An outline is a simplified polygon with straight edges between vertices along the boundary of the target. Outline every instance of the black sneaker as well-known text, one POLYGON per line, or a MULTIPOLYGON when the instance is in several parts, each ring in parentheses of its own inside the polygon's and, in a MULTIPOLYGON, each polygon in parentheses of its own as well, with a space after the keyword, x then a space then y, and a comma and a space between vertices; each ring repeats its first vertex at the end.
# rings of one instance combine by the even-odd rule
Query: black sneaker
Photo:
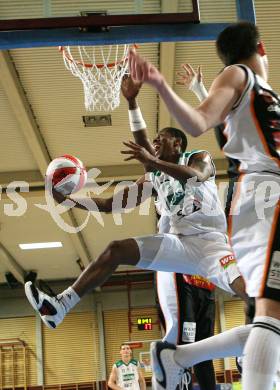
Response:
POLYGON ((33 282, 29 281, 25 283, 25 293, 29 302, 37 313, 39 314, 42 320, 49 329, 55 329, 63 320, 67 312, 66 308, 60 300, 55 296, 52 297, 36 288, 33 282))

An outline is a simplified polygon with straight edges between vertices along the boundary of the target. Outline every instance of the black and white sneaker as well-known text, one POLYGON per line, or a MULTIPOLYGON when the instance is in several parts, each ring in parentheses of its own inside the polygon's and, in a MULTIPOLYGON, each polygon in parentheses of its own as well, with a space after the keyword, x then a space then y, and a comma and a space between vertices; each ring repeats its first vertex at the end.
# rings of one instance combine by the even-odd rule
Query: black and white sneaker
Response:
POLYGON ((158 341, 151 343, 151 360, 153 376, 152 382, 153 386, 153 390, 175 390, 177 385, 180 383, 184 370, 179 364, 175 361, 174 356, 176 350, 176 346, 172 344, 165 342, 158 341))
POLYGON ((236 366, 240 374, 241 375, 242 375, 243 365, 243 358, 242 356, 240 357, 236 357, 236 366))
POLYGON ((40 316, 42 320, 49 329, 55 329, 63 320, 67 312, 66 308, 62 301, 56 296, 50 296, 36 288, 33 282, 29 281, 25 283, 25 293, 28 300, 34 309, 40 316))

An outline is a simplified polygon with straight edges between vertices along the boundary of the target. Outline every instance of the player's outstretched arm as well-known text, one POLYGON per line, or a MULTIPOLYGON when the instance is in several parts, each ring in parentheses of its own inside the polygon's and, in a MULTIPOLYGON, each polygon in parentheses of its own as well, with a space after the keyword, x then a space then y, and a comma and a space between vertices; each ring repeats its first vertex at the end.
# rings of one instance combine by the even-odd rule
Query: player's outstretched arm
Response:
POLYGON ((213 172, 213 168, 211 158, 207 152, 197 153, 191 164, 187 166, 180 165, 175 163, 168 162, 157 158, 149 154, 147 150, 134 142, 130 141, 131 142, 124 142, 124 144, 128 149, 121 152, 123 154, 129 156, 124 159, 127 161, 135 159, 144 164, 148 165, 155 171, 159 171, 163 172, 172 177, 182 182, 186 182, 188 179, 196 177, 198 182, 202 182, 208 179, 213 172))
POLYGON ((194 108, 182 100, 172 89, 168 84, 161 73, 150 63, 138 55, 135 50, 131 50, 129 56, 129 63, 131 76, 134 80, 151 84, 160 94, 172 116, 176 119, 186 133, 190 134, 195 137, 200 135, 209 129, 218 125, 223 122, 235 103, 241 95, 246 83, 246 76, 243 70, 236 66, 232 66, 225 69, 214 81, 210 89, 208 98, 203 101, 198 108, 194 108))
POLYGON ((132 209, 138 206, 149 198, 153 195, 153 186, 151 182, 145 176, 141 176, 132 186, 128 186, 117 192, 111 197, 107 198, 88 197, 86 198, 77 198, 75 199, 69 196, 65 197, 65 196, 53 189, 52 192, 53 197, 58 203, 62 203, 68 199, 74 202, 74 207, 88 211, 96 211, 110 213, 114 213, 123 212, 124 208, 125 210, 132 209))
POLYGON ((142 114, 136 99, 142 86, 141 82, 134 81, 129 75, 125 75, 122 80, 121 90, 123 95, 128 102, 130 127, 134 138, 135 142, 144 147, 152 154, 154 154, 154 149, 148 135, 146 124, 142 116, 142 114))
POLYGON ((92 199, 95 203, 95 204, 100 212, 110 212, 110 208, 109 199, 107 198, 89 198, 91 197, 86 198, 74 199, 69 196, 70 195, 66 196, 52 188, 52 195, 56 202, 60 204, 68 200, 69 200, 74 203, 74 207, 89 211, 96 211, 96 208, 95 210, 91 209, 92 203, 92 199))
MULTIPOLYGON (((179 78, 175 84, 184 86, 194 93, 197 97, 200 102, 201 102, 207 98, 209 94, 203 83, 203 76, 201 66, 198 66, 198 70, 197 68, 196 72, 190 64, 182 64, 182 71, 178 72, 177 75, 179 78)), ((224 124, 220 124, 214 128, 216 139, 221 149, 226 144, 226 137, 222 134, 225 126, 224 124)))
MULTIPOLYGON (((196 72, 190 64, 182 64, 182 71, 176 74, 180 77, 176 82, 176 84, 185 86, 187 88, 195 94, 200 102, 201 102, 207 98, 209 94, 203 83, 203 77, 200 65, 196 72)), ((224 122, 221 125, 215 126, 214 130, 217 142, 220 148, 222 149, 227 141, 225 136, 223 133, 225 126, 224 122)))
POLYGON ((200 102, 207 98, 208 96, 208 92, 205 87, 203 81, 203 77, 202 72, 200 64, 195 72, 193 68, 190 64, 186 63, 181 65, 182 69, 182 71, 176 73, 179 78, 176 82, 177 85, 183 85, 195 94, 200 102))

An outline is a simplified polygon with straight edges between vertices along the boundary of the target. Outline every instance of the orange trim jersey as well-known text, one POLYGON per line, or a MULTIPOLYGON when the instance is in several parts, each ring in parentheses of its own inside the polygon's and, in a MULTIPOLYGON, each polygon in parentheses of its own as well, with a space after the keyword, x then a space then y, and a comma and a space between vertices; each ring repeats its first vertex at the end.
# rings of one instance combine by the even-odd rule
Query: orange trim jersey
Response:
POLYGON ((238 65, 246 72, 247 78, 247 82, 242 95, 226 119, 226 126, 224 131, 227 141, 223 149, 227 156, 240 161, 240 172, 263 172, 280 173, 280 100, 277 94, 273 92, 270 86, 261 77, 257 75, 248 67, 244 65, 238 65))
POLYGON ((215 289, 215 285, 206 279, 199 275, 192 275, 184 274, 183 277, 184 281, 189 284, 193 286, 206 289, 210 291, 214 290, 215 289))

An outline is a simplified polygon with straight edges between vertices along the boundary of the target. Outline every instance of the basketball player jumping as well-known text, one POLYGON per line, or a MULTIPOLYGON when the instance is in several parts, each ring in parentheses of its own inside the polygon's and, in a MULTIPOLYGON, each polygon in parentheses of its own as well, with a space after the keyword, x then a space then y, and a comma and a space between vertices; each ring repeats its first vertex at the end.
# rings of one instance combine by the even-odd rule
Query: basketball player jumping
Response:
MULTIPOLYGON (((202 275, 218 286, 231 293, 235 292, 242 296, 244 284, 225 234, 226 228, 225 216, 218 198, 214 177, 215 171, 211 156, 206 152, 192 153, 184 153, 187 143, 186 136, 180 130, 173 128, 166 128, 161 131, 153 142, 151 152, 133 142, 126 142, 127 150, 122 152, 127 156, 126 160, 135 159, 141 162, 145 167, 148 173, 134 184, 108 199, 93 198, 94 206, 98 205, 100 212, 119 212, 127 208, 132 208, 141 203, 150 196, 153 189, 157 196, 157 203, 163 214, 168 215, 171 228, 169 233, 133 238, 111 242, 100 256, 90 263, 73 285, 55 297, 51 297, 37 289, 32 282, 26 282, 25 287, 26 295, 33 308, 38 312, 46 325, 51 328, 55 328, 86 293, 103 284, 120 264, 134 265, 140 268, 202 275), (135 203, 131 200, 135 194, 135 203)), ((80 199, 71 202, 78 208, 85 209, 89 199, 80 199)), ((143 124, 139 118, 132 118, 130 126, 143 128, 143 124)), ((63 202, 66 198, 54 191, 53 195, 58 202, 63 202)))
POLYGON ((268 64, 263 45, 260 41, 257 28, 252 24, 245 22, 239 22, 228 27, 220 34, 216 42, 218 54, 226 67, 215 79, 210 89, 208 97, 195 109, 180 99, 168 85, 159 71, 151 64, 132 51, 130 55, 130 69, 132 77, 136 80, 149 83, 156 88, 172 114, 187 133, 197 136, 226 120, 225 133, 228 139, 223 150, 227 155, 240 161, 241 174, 231 209, 231 217, 229 223, 232 244, 241 272, 245 279, 248 295, 256 298, 256 315, 248 339, 245 332, 233 331, 228 333, 226 345, 222 336, 199 342, 197 346, 192 345, 192 354, 186 345, 177 349, 158 343, 153 346, 154 382, 156 389, 170 388, 167 383, 170 373, 179 373, 182 367, 187 367, 201 357, 213 358, 214 342, 215 347, 233 355, 241 353, 245 344, 242 382, 244 390, 271 390, 280 355, 280 227, 279 218, 280 200, 280 100, 267 83, 268 73, 268 64))
MULTIPOLYGON (((215 286, 199 275, 188 275, 157 271, 156 275, 157 295, 159 301, 160 311, 164 319, 165 333, 163 340, 176 344, 184 344, 209 337, 214 334, 215 312, 215 303, 214 290, 215 286)), ((122 81, 122 93, 128 103, 130 122, 137 112, 138 122, 143 124, 143 128, 132 132, 135 142, 143 146, 152 151, 153 146, 149 140, 148 132, 136 99, 141 88, 141 83, 133 81, 131 77, 125 76, 122 81)), ((214 366, 212 361, 205 361, 194 366, 194 371, 201 390, 215 390, 216 386, 214 366)), ((158 223, 159 233, 169 233, 170 227, 168 216, 165 215, 160 218, 158 223)), ((180 389, 192 389, 191 371, 187 369, 182 378, 180 389), (186 388, 183 384, 187 384, 186 388)), ((196 79, 191 73, 188 77, 189 83, 193 85, 196 79)), ((203 90, 203 85, 199 84, 199 91, 203 90)), ((184 74, 184 83, 186 86, 186 74, 184 74)), ((158 208, 157 212, 160 215, 162 209, 158 208)), ((130 128, 134 131, 134 126, 130 128)))

